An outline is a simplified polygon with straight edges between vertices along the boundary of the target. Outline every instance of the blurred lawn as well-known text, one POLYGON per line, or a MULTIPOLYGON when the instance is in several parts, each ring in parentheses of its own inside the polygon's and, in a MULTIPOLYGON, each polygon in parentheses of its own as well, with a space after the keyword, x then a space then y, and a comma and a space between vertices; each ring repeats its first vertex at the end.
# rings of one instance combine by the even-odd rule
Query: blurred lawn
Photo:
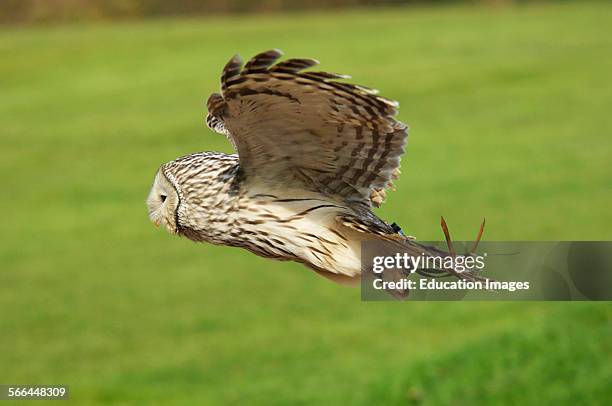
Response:
POLYGON ((418 8, 284 16, 220 18, 46 28, 5 28, 0 31, 0 166, 4 187, 0 208, 5 215, 0 236, 0 383, 58 383, 71 385, 71 398, 79 403, 285 403, 408 402, 471 404, 478 399, 504 403, 544 401, 564 403, 610 401, 612 308, 609 304, 513 303, 360 303, 358 291, 335 286, 296 264, 269 262, 242 251, 189 243, 152 228, 143 202, 159 164, 195 150, 231 150, 227 141, 205 129, 203 100, 217 87, 221 67, 236 51, 245 56, 276 46, 291 56, 316 57, 324 69, 352 74, 355 81, 381 89, 384 95, 401 101, 401 119, 411 125, 411 136, 399 187, 379 213, 422 239, 440 239, 439 215, 444 213, 456 239, 472 239, 483 216, 487 218, 486 238, 526 240, 610 239, 612 184, 610 167, 612 119, 612 5, 581 2, 516 8, 418 8))

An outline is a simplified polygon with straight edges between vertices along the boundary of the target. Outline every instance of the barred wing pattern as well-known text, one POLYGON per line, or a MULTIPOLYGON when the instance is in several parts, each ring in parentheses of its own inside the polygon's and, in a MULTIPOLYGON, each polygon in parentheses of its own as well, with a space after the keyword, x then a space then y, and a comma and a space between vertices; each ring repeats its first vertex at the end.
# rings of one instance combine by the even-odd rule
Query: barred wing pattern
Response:
POLYGON ((243 66, 239 56, 234 56, 224 68, 221 80, 221 94, 215 93, 209 97, 207 123, 210 128, 227 136, 238 153, 241 167, 246 179, 277 183, 299 181, 307 189, 323 193, 347 201, 379 206, 384 199, 386 189, 399 174, 400 157, 403 153, 407 137, 407 126, 395 119, 398 103, 376 95, 376 91, 365 87, 337 81, 347 76, 324 72, 303 71, 319 63, 312 59, 289 59, 275 64, 282 54, 276 49, 256 55, 243 66))

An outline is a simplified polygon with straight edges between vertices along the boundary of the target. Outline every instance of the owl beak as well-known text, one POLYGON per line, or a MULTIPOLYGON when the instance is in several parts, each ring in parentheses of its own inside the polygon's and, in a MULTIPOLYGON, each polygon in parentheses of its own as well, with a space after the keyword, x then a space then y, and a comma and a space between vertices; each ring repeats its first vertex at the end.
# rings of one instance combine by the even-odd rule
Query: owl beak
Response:
POLYGON ((161 223, 161 219, 158 219, 153 222, 156 227, 159 228, 159 227, 161 223))

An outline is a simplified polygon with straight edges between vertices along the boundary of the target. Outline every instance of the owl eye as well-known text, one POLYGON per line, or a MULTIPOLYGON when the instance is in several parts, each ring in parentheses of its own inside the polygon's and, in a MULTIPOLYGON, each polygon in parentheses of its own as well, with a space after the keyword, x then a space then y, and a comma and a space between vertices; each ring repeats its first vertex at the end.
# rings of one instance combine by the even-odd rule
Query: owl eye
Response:
POLYGON ((164 203, 167 197, 166 195, 162 194, 161 193, 160 198, 163 204, 163 201, 164 203))

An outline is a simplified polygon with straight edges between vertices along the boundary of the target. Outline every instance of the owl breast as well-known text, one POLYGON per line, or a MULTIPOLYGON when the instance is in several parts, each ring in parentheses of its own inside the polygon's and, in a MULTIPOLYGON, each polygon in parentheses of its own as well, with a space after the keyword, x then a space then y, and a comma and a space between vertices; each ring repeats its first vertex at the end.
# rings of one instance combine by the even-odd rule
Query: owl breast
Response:
POLYGON ((359 242, 354 240, 341 229, 336 221, 336 217, 350 209, 326 200, 319 196, 305 196, 289 198, 280 198, 269 195, 255 195, 246 197, 234 224, 235 229, 236 245, 240 245, 261 256, 280 259, 291 259, 301 262, 315 270, 336 273, 353 277, 360 274, 360 249, 359 242))

